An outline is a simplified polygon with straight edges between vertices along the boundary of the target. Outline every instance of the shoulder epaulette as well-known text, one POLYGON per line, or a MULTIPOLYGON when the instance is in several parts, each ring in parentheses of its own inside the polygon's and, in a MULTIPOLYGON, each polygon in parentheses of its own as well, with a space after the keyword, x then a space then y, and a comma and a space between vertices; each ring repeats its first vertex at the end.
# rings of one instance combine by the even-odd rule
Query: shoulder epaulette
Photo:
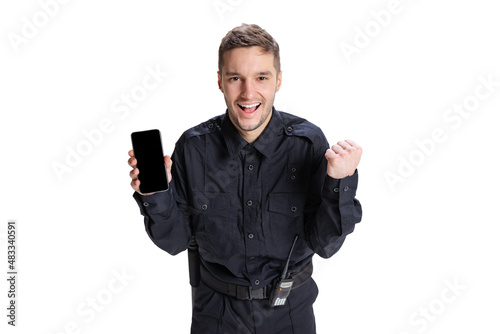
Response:
POLYGON ((222 120, 225 115, 220 115, 212 118, 193 127, 185 131, 180 138, 178 142, 184 142, 190 138, 203 135, 214 132, 220 131, 221 127, 222 120))
POLYGON ((290 136, 298 136, 307 138, 308 140, 316 146, 323 146, 326 142, 326 146, 328 146, 326 139, 323 132, 319 127, 305 119, 285 112, 280 112, 281 117, 285 128, 285 133, 290 136))

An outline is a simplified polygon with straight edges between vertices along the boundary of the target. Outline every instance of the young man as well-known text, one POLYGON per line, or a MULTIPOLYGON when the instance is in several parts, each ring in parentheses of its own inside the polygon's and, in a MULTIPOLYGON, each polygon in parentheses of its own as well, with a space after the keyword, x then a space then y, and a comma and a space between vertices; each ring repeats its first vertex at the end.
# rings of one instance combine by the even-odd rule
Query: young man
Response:
POLYGON ((277 110, 273 107, 275 94, 280 88, 282 79, 278 43, 258 25, 244 25, 232 29, 222 40, 219 50, 218 84, 227 104, 226 112, 186 131, 177 142, 172 158, 165 156, 170 190, 147 196, 139 194, 139 173, 132 150, 129 159, 134 196, 144 217, 147 234, 157 246, 173 255, 187 249, 191 238, 195 239, 199 250, 201 280, 194 296, 191 333, 202 334, 218 333, 311 334, 316 333, 313 305, 318 293, 317 286, 311 277, 313 253, 327 259, 338 251, 347 236, 361 219, 361 205, 355 197, 357 185, 357 167, 363 150, 351 140, 341 141, 329 148, 326 138, 318 127, 303 119, 277 110), (284 282, 280 280, 286 270, 284 282))

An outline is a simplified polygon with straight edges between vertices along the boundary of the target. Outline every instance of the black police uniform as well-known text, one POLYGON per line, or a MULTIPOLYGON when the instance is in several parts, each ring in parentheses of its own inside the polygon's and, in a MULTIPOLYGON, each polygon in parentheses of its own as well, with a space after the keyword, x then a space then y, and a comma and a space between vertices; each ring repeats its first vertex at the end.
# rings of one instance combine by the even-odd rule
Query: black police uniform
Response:
POLYGON ((290 333, 311 334, 316 332, 312 306, 319 292, 313 278, 302 280, 281 306, 271 307, 268 298, 276 279, 280 277, 295 237, 299 236, 291 254, 288 271, 291 276, 309 278, 311 259, 314 253, 324 258, 330 257, 337 252, 362 215, 361 205, 355 197, 358 180, 358 174, 338 180, 330 177, 326 174, 327 161, 324 156, 328 143, 321 129, 304 119, 273 109, 271 120, 257 140, 249 145, 238 133, 227 114, 218 116, 186 131, 177 142, 173 154, 172 181, 168 191, 145 196, 134 193, 144 219, 147 233, 157 246, 173 255, 187 249, 191 236, 195 236, 204 275, 194 297, 192 332, 198 334, 252 333, 265 334, 290 333))

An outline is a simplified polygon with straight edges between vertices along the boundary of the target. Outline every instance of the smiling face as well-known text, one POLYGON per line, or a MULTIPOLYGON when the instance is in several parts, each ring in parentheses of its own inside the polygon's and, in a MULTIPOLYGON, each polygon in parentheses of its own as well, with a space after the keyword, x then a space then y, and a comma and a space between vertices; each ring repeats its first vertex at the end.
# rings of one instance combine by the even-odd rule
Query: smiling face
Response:
POLYGON ((280 90, 282 76, 281 71, 278 74, 274 64, 274 57, 272 53, 266 53, 264 49, 258 46, 241 47, 228 50, 224 54, 224 65, 220 72, 218 72, 218 80, 219 88, 224 95, 230 119, 242 137, 249 143, 253 142, 262 132, 270 121, 272 114, 272 108, 274 103, 275 93, 280 90))

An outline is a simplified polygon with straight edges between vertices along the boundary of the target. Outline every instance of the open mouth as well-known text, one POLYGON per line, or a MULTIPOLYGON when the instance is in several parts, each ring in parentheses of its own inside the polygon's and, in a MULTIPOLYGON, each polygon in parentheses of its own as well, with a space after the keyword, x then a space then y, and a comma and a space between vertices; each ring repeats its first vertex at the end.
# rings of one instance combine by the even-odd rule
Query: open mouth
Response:
POLYGON ((252 104, 238 104, 239 108, 246 113, 252 113, 254 112, 260 107, 261 103, 256 103, 252 104))

